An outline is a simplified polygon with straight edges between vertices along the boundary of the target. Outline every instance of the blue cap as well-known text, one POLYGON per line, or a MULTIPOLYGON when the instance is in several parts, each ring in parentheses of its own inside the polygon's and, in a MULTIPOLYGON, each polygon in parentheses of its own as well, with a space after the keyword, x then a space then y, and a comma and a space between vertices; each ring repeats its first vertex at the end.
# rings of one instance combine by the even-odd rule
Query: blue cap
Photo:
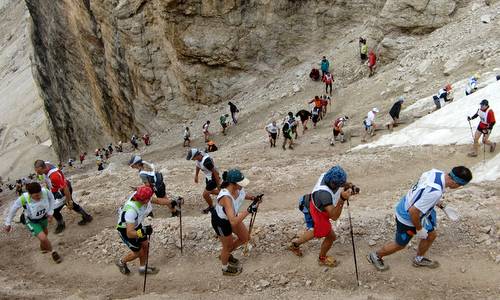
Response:
POLYGON ((325 182, 334 184, 338 186, 345 184, 347 179, 347 175, 345 171, 338 164, 330 169, 325 173, 324 178, 325 182))

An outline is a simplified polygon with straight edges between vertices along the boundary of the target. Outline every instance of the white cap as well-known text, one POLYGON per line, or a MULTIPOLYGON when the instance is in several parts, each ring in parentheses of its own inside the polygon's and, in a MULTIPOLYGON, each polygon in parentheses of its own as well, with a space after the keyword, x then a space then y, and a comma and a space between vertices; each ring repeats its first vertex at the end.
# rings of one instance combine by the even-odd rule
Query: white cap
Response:
POLYGON ((375 107, 375 108, 372 109, 373 112, 378 113, 379 111, 379 109, 375 107))
POLYGON ((201 152, 198 149, 194 148, 193 148, 189 150, 187 156, 186 155, 186 160, 191 160, 199 153, 201 152))

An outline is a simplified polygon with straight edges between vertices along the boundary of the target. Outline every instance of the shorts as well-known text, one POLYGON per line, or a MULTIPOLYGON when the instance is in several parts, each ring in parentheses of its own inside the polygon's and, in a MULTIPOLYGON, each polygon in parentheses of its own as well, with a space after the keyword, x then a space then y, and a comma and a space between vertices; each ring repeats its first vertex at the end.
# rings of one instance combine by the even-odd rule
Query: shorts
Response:
POLYGON ((36 220, 32 220, 28 218, 26 220, 26 225, 33 236, 37 236, 42 232, 48 227, 48 220, 45 216, 44 218, 36 220))
POLYGON ((390 116, 393 120, 393 121, 397 121, 395 120, 398 119, 397 117, 392 115, 391 113, 390 116))
MULTIPOLYGON (((148 237, 136 238, 129 238, 126 233, 126 228, 119 228, 117 229, 122 240, 127 246, 128 248, 134 252, 138 252, 140 251, 142 242, 146 241, 148 237)), ((140 226, 135 229, 137 230, 143 227, 141 226, 143 225, 138 225, 140 226)))
POLYGON ((291 141, 292 138, 290 134, 288 133, 283 133, 284 140, 285 139, 290 139, 291 141))
POLYGON ((312 121, 313 123, 317 123, 319 118, 319 116, 317 115, 313 115, 312 117, 312 121))
MULTIPOLYGON (((411 226, 408 226, 402 223, 396 218, 396 228, 395 241, 398 245, 402 246, 406 246, 411 240, 416 233, 416 228, 411 226)), ((435 223, 433 223, 431 228, 427 227, 425 228, 430 232, 434 231, 435 227, 435 223)))
POLYGON ((218 236, 225 237, 230 236, 232 233, 232 228, 230 223, 229 220, 220 218, 215 210, 211 210, 211 223, 213 228, 218 236))
POLYGON ((222 128, 224 129, 228 127, 227 124, 221 124, 222 128))
POLYGON ((362 60, 366 60, 367 58, 367 54, 365 54, 361 53, 360 56, 362 60))
POLYGON ((157 198, 164 198, 166 195, 166 187, 164 183, 162 181, 160 185, 159 183, 159 186, 155 186, 154 188, 154 192, 157 198))
POLYGON ((206 180, 206 185, 205 190, 210 191, 215 190, 217 188, 217 184, 215 180, 213 179, 210 180, 206 179, 205 182, 206 180))
POLYGON ((277 136, 277 133, 270 133, 271 139, 276 140, 277 136))
POLYGON ((333 133, 334 137, 337 137, 340 133, 340 131, 335 129, 333 129, 333 133))
POLYGON ((188 137, 184 137, 184 141, 190 141, 190 138, 188 137))

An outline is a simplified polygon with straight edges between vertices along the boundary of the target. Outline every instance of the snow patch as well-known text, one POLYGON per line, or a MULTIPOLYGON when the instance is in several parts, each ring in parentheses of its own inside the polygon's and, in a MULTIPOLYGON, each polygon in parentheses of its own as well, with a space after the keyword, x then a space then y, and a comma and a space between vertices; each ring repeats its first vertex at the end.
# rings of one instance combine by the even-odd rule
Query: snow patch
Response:
POLYGON ((495 157, 487 161, 486 164, 482 162, 473 167, 472 172, 473 176, 472 183, 479 183, 483 181, 493 181, 500 178, 500 154, 497 154, 495 157))
MULTIPOLYGON (((472 143, 471 131, 466 117, 472 115, 478 110, 481 99, 488 99, 490 106, 496 113, 498 119, 498 113, 500 113, 500 83, 495 78, 491 78, 483 83, 485 86, 469 96, 465 96, 463 90, 457 91, 454 101, 440 109, 421 118, 399 131, 389 134, 383 136, 374 142, 357 146, 353 150, 358 150, 366 148, 373 148, 383 146, 401 147, 406 146, 431 145, 468 144, 472 143)), ((418 101, 403 111, 419 110, 429 106, 433 107, 432 96, 429 96, 418 101)), ((499 139, 500 135, 500 128, 494 128, 490 138, 495 141, 499 139)), ((474 131, 479 122, 479 118, 471 121, 472 128, 474 131)), ((454 84, 458 87, 462 87, 464 81, 454 84)))

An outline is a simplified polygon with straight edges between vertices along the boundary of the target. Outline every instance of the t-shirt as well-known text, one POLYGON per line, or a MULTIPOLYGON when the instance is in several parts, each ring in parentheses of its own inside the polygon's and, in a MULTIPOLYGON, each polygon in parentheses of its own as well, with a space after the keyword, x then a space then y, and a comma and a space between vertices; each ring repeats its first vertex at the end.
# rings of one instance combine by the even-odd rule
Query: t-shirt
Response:
POLYGON ((137 228, 141 224, 144 219, 152 210, 152 205, 150 200, 146 205, 132 199, 136 192, 134 192, 129 198, 125 204, 119 210, 118 227, 126 228, 126 224, 134 224, 134 228, 137 228))
POLYGON ((394 118, 398 118, 399 120, 400 109, 401 111, 402 102, 400 101, 396 101, 398 102, 394 103, 389 112, 390 116, 394 118))
POLYGON ((371 126, 374 121, 375 117, 375 113, 373 111, 369 111, 367 114, 367 116, 365 120, 366 126, 371 126))
POLYGON ((212 172, 214 171, 215 167, 213 160, 210 158, 208 154, 204 154, 202 160, 200 161, 196 161, 196 164, 198 168, 200 168, 203 173, 204 173, 207 180, 211 180, 212 178, 212 172))
MULTIPOLYGON (((326 184, 324 180, 324 174, 322 174, 318 180, 313 190, 312 194, 312 198, 314 202, 315 207, 321 211, 325 211, 325 207, 331 205, 337 205, 338 199, 340 198, 341 188, 334 191, 329 188, 326 184)), ((310 201, 306 196, 305 204, 308 209, 310 201)))
POLYGON ((336 119, 334 123, 334 127, 337 128, 341 128, 345 125, 346 119, 344 117, 340 117, 336 119))
POLYGON ((46 189, 42 187, 41 194, 41 198, 38 202, 31 199, 29 193, 25 193, 15 200, 8 212, 5 222, 7 226, 11 225, 13 219, 18 209, 23 208, 22 199, 23 197, 26 208, 24 211, 24 215, 28 218, 32 220, 37 220, 42 218, 46 216, 52 216, 54 208, 54 198, 53 194, 46 189))
POLYGON ((445 190, 445 173, 442 171, 433 169, 422 174, 418 182, 408 191, 406 195, 402 197, 396 207, 396 216, 398 221, 408 226, 415 227, 415 226, 412 222, 409 210, 412 206, 416 207, 421 213, 421 220, 428 217, 436 204, 438 204, 445 190))
POLYGON ((224 115, 220 117, 220 123, 221 125, 225 125, 226 123, 226 119, 227 119, 225 115, 224 115))
POLYGON ((309 111, 305 110, 301 110, 295 114, 297 115, 295 116, 300 117, 301 121, 303 122, 309 119, 312 115, 309 111))
POLYGON ((145 161, 143 161, 143 165, 144 167, 143 169, 139 171, 139 176, 143 183, 154 183, 155 181, 155 172, 156 172, 155 168, 153 164, 145 161))
POLYGON ((269 123, 266 127, 266 130, 271 133, 277 133, 279 129, 278 128, 277 126, 272 124, 271 122, 270 125, 269 123))
POLYGON ((230 108, 230 112, 233 113, 239 112, 238 111, 238 109, 233 103, 229 103, 230 108))

